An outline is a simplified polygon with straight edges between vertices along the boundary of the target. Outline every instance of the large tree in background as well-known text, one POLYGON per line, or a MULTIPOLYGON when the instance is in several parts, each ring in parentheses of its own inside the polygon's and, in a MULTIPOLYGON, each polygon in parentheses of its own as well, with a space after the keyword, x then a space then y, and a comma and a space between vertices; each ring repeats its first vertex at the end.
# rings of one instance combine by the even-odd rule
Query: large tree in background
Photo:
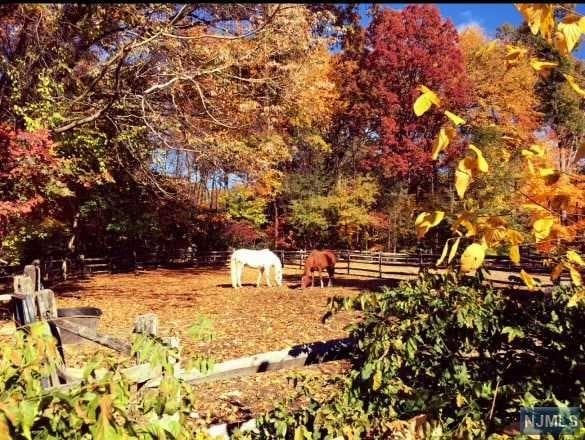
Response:
MULTIPOLYGON (((0 119, 27 131, 47 129, 55 143, 55 155, 62 160, 65 180, 73 195, 56 214, 75 236, 87 207, 95 205, 94 195, 111 201, 114 208, 129 193, 117 189, 135 184, 151 188, 143 194, 156 206, 158 197, 182 201, 192 213, 218 209, 218 188, 226 187, 228 176, 236 174, 248 182, 278 180, 277 168, 292 157, 297 132, 307 139, 315 139, 313 126, 320 130, 323 115, 334 102, 333 84, 328 79, 327 39, 319 35, 335 33, 328 25, 334 18, 330 8, 299 5, 251 5, 176 4, 154 5, 10 5, 0 6, 0 119)), ((75 238, 68 248, 75 251, 75 238)), ((116 223, 130 225, 131 219, 116 223)))
MULTIPOLYGON (((362 165, 370 170, 376 170, 383 178, 406 178, 410 183, 415 185, 433 175, 432 145, 446 117, 437 112, 430 112, 419 119, 411 111, 413 103, 420 94, 419 87, 422 83, 438 92, 447 106, 455 110, 462 110, 471 103, 470 86, 465 69, 463 56, 458 45, 458 34, 452 23, 443 19, 436 7, 425 5, 407 6, 401 11, 382 9, 377 11, 367 31, 358 71, 346 85, 348 90, 359 90, 359 100, 348 107, 346 111, 360 121, 360 135, 366 144, 366 156, 362 160, 362 165)), ((458 154, 460 150, 452 147, 449 154, 458 154)))
MULTIPOLYGON (((412 105, 420 94, 419 85, 424 84, 439 92, 446 106, 462 112, 472 104, 471 85, 465 69, 464 59, 458 43, 458 34, 452 23, 442 18, 437 8, 426 6, 407 6, 402 12, 374 6, 370 11, 373 20, 366 29, 355 22, 344 35, 342 52, 336 56, 335 79, 341 94, 339 108, 328 136, 332 147, 331 176, 355 175, 370 172, 377 177, 381 190, 375 206, 377 216, 373 217, 372 226, 376 227, 377 217, 384 218, 386 232, 384 241, 386 246, 394 249, 413 244, 410 236, 395 234, 402 223, 415 221, 407 213, 394 209, 397 202, 396 194, 413 194, 418 205, 427 203, 427 199, 448 198, 449 188, 441 188, 444 178, 438 174, 431 157, 432 148, 440 128, 448 118, 439 112, 429 112, 419 119, 412 113, 412 105)), ((446 164, 461 151, 464 143, 458 139, 441 159, 446 164)))
POLYGON ((534 89, 538 79, 538 73, 527 63, 508 64, 504 62, 506 54, 506 46, 500 41, 489 41, 482 29, 474 25, 464 30, 460 36, 460 46, 464 55, 465 64, 472 86, 473 106, 470 113, 476 124, 485 126, 496 125, 503 134, 527 141, 532 138, 536 129, 540 126, 542 115, 535 110, 541 103, 535 93, 534 89))
MULTIPOLYGON (((564 171, 576 171, 579 167, 578 161, 584 156, 583 146, 585 142, 585 105, 583 99, 576 95, 567 83, 561 72, 570 73, 577 77, 583 76, 585 72, 585 64, 571 56, 562 56, 555 48, 551 46, 539 35, 533 35, 525 23, 518 27, 504 25, 498 29, 497 37, 507 44, 520 44, 530 49, 538 59, 559 63, 559 69, 554 69, 550 74, 542 76, 536 84, 535 91, 540 100, 540 104, 537 109, 542 115, 544 130, 549 137, 556 140, 554 164, 564 171)), ((575 5, 567 4, 555 12, 561 15, 567 14, 568 10, 574 9, 575 5)))

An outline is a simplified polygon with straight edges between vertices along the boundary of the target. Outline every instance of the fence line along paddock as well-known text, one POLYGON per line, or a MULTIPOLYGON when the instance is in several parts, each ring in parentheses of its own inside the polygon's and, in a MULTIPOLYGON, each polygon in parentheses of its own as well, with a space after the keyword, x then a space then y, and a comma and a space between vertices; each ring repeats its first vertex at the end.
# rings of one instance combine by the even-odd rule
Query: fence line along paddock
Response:
MULTIPOLYGON (((304 366, 345 359, 352 355, 353 342, 349 339, 339 339, 298 345, 291 348, 226 361, 216 365, 208 372, 202 373, 197 369, 186 370, 180 367, 180 357, 175 370, 177 377, 187 382, 196 383, 304 366)), ((130 353, 130 347, 127 341, 123 341, 71 322, 56 316, 56 300, 51 290, 44 289, 37 283, 39 271, 33 264, 24 268, 24 276, 14 277, 14 294, 11 298, 15 304, 14 311, 21 326, 39 320, 54 324, 58 329, 71 332, 100 345, 104 345, 126 354, 130 353)), ((412 268, 412 273, 407 274, 415 277, 421 267, 433 267, 437 256, 421 254, 415 255, 373 253, 346 251, 338 251, 341 263, 338 273, 348 272, 353 273, 362 271, 371 276, 381 276, 387 273, 395 275, 395 268, 412 268), (342 267, 345 260, 347 267, 342 267)), ((128 380, 146 387, 159 387, 162 372, 160 367, 154 367, 147 363, 139 364, 121 371, 128 380)), ((43 378, 43 386, 48 389, 65 389, 79 384, 83 369, 66 368, 63 359, 57 359, 59 375, 43 378), (60 384, 59 376, 68 383, 60 384)), ((193 264, 226 265, 230 252, 219 251, 200 256, 193 264)), ((70 265, 76 270, 91 273, 91 267, 96 264, 98 268, 106 264, 110 270, 114 270, 115 258, 104 259, 90 258, 84 260, 84 265, 70 265)), ((301 267, 307 252, 291 252, 279 251, 284 264, 292 265, 296 268, 301 267)), ((486 261, 486 265, 509 271, 511 265, 504 259, 493 258, 486 261)), ((52 260, 44 269, 50 274, 53 266, 64 260, 52 260)), ((227 430, 227 425, 218 425, 209 428, 215 432, 227 430)), ((526 262, 535 265, 542 265, 542 261, 534 259, 526 262)), ((148 327, 156 334, 158 325, 148 327)), ((249 427, 254 424, 250 420, 249 427)))
MULTIPOLYGON (((45 286, 49 287, 70 278, 81 278, 98 274, 138 271, 162 267, 167 268, 209 266, 225 266, 229 264, 230 251, 214 251, 198 254, 188 249, 180 249, 170 253, 147 253, 127 255, 116 255, 105 257, 83 257, 63 259, 46 259, 41 262, 42 281, 45 286)), ((411 279, 416 277, 422 268, 441 269, 435 266, 439 255, 428 253, 415 254, 346 250, 337 250, 338 261, 335 274, 340 275, 350 275, 383 279, 411 279)), ((499 278, 504 275, 498 272, 504 272, 519 275, 520 266, 515 266, 507 257, 489 256, 485 258, 484 269, 498 273, 499 278)), ((309 252, 301 250, 276 250, 275 253, 279 256, 285 267, 302 269, 309 252)), ((521 267, 531 274, 548 276, 551 269, 544 265, 545 257, 523 256, 521 267)), ((0 294, 9 292, 13 274, 22 271, 22 266, 0 267, 0 294)), ((497 279, 498 284, 517 285, 515 281, 508 282, 497 279)), ((565 273, 562 280, 569 279, 565 273)))

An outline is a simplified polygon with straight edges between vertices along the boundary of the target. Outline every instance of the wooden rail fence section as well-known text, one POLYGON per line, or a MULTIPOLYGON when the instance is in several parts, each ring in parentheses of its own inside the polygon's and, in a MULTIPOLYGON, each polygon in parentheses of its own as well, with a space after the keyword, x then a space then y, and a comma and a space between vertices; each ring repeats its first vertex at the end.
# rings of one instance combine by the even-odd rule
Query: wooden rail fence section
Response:
MULTIPOLYGON (((155 253, 131 257, 99 257, 85 258, 81 256, 76 260, 62 259, 36 261, 36 270, 40 272, 36 282, 50 287, 68 279, 89 277, 95 274, 139 271, 164 267, 224 266, 229 263, 230 251, 215 251, 197 255, 191 252, 182 251, 173 256, 167 256, 163 259, 155 253)), ((383 279, 413 279, 424 268, 437 269, 436 265, 439 255, 427 253, 413 254, 343 250, 337 250, 338 262, 335 273, 383 279)), ((487 270, 495 272, 508 272, 513 274, 512 280, 493 279, 496 285, 522 285, 519 275, 520 266, 514 265, 507 257, 487 256, 484 265, 487 270)), ((522 268, 529 273, 539 275, 548 275, 552 269, 545 265, 545 258, 537 256, 524 255, 521 262, 522 268)), ((293 251, 275 250, 285 266, 303 268, 308 252, 303 250, 293 251)), ((0 294, 10 292, 13 276, 22 273, 22 266, 0 267, 0 294)), ((567 279, 568 275, 564 273, 563 280, 567 279)))
MULTIPOLYGON (((171 361, 177 364, 174 371, 177 378, 189 383, 201 383, 240 376, 305 366, 349 358, 355 343, 351 339, 346 338, 298 345, 289 348, 226 361, 215 365, 208 371, 203 373, 197 369, 183 369, 180 364, 180 356, 171 361)), ((43 322, 47 333, 53 335, 62 354, 60 331, 65 330, 87 340, 107 347, 127 355, 131 355, 131 347, 129 343, 109 335, 99 333, 95 330, 57 316, 57 303, 52 291, 48 289, 40 289, 38 266, 31 265, 24 269, 24 275, 14 276, 13 283, 15 293, 11 295, 11 307, 17 326, 28 332, 29 325, 37 321, 43 322)), ((65 365, 65 358, 49 360, 54 366, 50 375, 42 379, 44 389, 65 390, 82 383, 85 368, 70 368, 65 365)), ((162 366, 154 366, 147 362, 140 363, 138 356, 138 365, 121 370, 121 374, 129 381, 147 388, 159 387, 162 379, 162 366)), ((137 316, 133 332, 150 334, 158 337, 158 317, 153 314, 137 316)), ((228 438, 235 425, 220 424, 211 426, 208 430, 209 433, 222 438, 228 438)), ((164 344, 180 349, 180 343, 177 337, 162 338, 164 344)), ((253 429, 256 421, 253 419, 237 426, 240 429, 253 429)), ((94 373, 97 380, 103 377, 107 371, 98 369, 94 373)))
MULTIPOLYGON (((350 358, 355 343, 349 338, 302 344, 280 350, 230 360, 217 364, 204 373, 196 369, 187 370, 181 367, 180 350, 180 340, 174 338, 163 338, 163 343, 179 349, 174 376, 188 383, 199 383, 278 370, 305 366, 350 358)), ((131 355, 131 346, 128 342, 75 323, 66 319, 57 317, 57 302, 52 290, 44 289, 41 282, 41 266, 37 263, 23 268, 24 275, 13 276, 13 293, 10 297, 12 314, 17 324, 26 330, 31 323, 42 320, 46 325, 46 330, 57 338, 58 345, 61 344, 60 331, 64 330, 90 341, 107 347, 127 355, 131 355)), ((397 274, 385 269, 389 267, 408 268, 415 270, 403 272, 414 277, 421 268, 435 263, 436 255, 416 255, 337 251, 341 263, 337 273, 342 272, 362 271, 381 278, 386 274, 397 274)), ((64 358, 54 359, 56 370, 42 380, 45 389, 68 389, 83 381, 83 369, 66 367, 64 358)), ((120 371, 129 381, 148 388, 159 387, 162 377, 162 368, 137 359, 138 365, 120 371)), ((137 317, 133 331, 158 336, 158 319, 154 313, 137 317)), ((278 251, 284 264, 302 267, 307 253, 302 251, 292 252, 278 251)), ((226 264, 230 252, 214 252, 202 260, 208 264, 226 264)), ((227 439, 234 426, 223 424, 209 427, 209 432, 227 439)), ((509 271, 511 266, 504 259, 491 258, 491 268, 509 271)), ((256 422, 252 419, 237 427, 245 430, 254 428, 256 422)), ((95 374, 98 380, 106 372, 97 370, 95 374)), ((542 261, 532 261, 534 265, 542 264, 542 261)), ((86 273, 87 266, 82 269, 82 276, 86 273)))

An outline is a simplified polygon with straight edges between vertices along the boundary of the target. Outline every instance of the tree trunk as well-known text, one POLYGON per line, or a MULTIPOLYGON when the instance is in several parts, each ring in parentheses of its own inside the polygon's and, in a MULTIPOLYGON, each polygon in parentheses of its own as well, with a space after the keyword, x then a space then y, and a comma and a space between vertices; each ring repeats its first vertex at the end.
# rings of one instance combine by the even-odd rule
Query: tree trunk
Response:
POLYGON ((275 222, 274 231, 274 244, 275 250, 278 246, 278 231, 279 227, 278 210, 278 205, 276 200, 275 199, 274 204, 275 219, 274 224, 275 222))
POLYGON ((74 216, 74 220, 72 226, 72 235, 68 242, 67 249, 69 253, 69 254, 73 254, 75 251, 76 246, 75 244, 75 240, 77 235, 79 223, 80 215, 80 213, 79 208, 74 216))

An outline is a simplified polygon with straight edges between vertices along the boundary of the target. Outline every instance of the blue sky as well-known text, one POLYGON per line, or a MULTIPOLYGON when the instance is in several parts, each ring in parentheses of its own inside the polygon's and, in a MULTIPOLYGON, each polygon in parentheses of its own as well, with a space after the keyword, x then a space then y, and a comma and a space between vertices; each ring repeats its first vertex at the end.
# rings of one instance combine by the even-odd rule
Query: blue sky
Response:
MULTIPOLYGON (((443 16, 450 19, 459 29, 474 24, 481 26, 489 37, 495 37, 497 27, 505 23, 509 23, 515 25, 519 25, 523 20, 522 16, 512 3, 508 4, 480 4, 476 3, 472 4, 437 4, 443 16)), ((578 59, 585 59, 585 44, 581 42, 581 48, 573 53, 578 59)), ((389 3, 384 5, 393 9, 401 9, 408 4, 391 4, 389 3)), ((585 15, 585 4, 577 4, 577 12, 585 15)), ((368 4, 361 4, 360 9, 365 13, 369 6, 368 4)), ((363 24, 367 23, 369 17, 364 17, 363 24)))

